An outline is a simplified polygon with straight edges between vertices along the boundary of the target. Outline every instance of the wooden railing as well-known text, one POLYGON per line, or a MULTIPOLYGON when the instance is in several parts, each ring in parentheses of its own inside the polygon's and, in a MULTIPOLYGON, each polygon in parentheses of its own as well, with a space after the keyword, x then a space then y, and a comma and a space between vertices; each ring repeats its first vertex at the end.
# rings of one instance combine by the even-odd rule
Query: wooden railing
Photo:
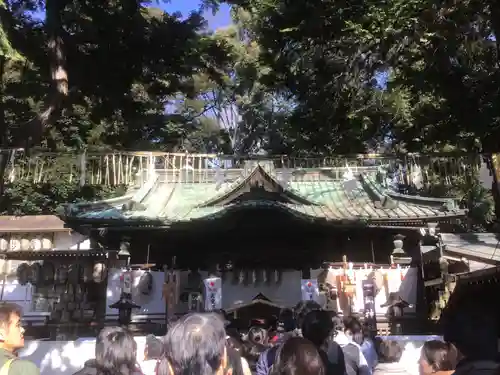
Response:
POLYGON ((243 169, 249 160, 265 160, 272 168, 292 170, 303 169, 333 169, 345 171, 350 170, 356 171, 359 167, 382 167, 389 171, 394 178, 404 178, 418 181, 423 184, 437 180, 448 185, 453 184, 455 179, 478 173, 490 175, 491 156, 487 155, 469 154, 432 154, 426 155, 416 154, 396 155, 374 154, 340 155, 325 157, 305 158, 286 156, 259 157, 255 156, 238 157, 230 155, 170 153, 158 152, 109 152, 67 153, 37 152, 25 157, 24 151, 9 150, 2 150, 11 154, 5 175, 7 182, 18 180, 26 180, 38 183, 60 180, 62 178, 82 184, 101 185, 142 185, 151 174, 160 170, 169 175, 178 182, 206 182, 214 177, 214 170, 243 169))

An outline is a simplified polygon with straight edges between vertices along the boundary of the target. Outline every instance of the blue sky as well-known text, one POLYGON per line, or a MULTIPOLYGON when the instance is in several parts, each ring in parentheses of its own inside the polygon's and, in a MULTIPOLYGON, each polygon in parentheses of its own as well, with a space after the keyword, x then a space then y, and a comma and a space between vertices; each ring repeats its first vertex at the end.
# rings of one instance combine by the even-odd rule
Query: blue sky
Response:
MULTIPOLYGON (((185 16, 189 15, 190 12, 198 9, 200 5, 200 0, 172 0, 166 4, 164 1, 159 2, 160 7, 169 13, 180 12, 185 16)), ((215 15, 210 11, 206 12, 204 16, 208 22, 209 28, 213 30, 231 24, 230 11, 230 6, 224 3, 220 7, 219 11, 215 15)), ((44 12, 33 14, 36 18, 43 19, 44 17, 44 12)))
MULTIPOLYGON (((193 10, 197 10, 200 4, 200 0, 173 0, 168 3, 162 3, 160 7, 169 13, 179 12, 186 16, 193 10)), ((221 4, 220 9, 214 16, 211 11, 206 12, 204 15, 208 22, 210 29, 214 30, 220 27, 226 26, 231 23, 230 12, 230 7, 226 4, 221 4)))

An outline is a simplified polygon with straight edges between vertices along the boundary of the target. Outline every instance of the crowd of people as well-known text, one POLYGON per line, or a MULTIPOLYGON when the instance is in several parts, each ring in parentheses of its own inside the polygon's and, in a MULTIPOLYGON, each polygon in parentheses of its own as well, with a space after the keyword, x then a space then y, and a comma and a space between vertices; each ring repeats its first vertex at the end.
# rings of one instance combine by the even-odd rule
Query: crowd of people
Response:
MULTIPOLYGON (((359 375, 407 375, 411 364, 401 360, 404 349, 400 342, 371 336, 354 316, 342 319, 311 301, 299 303, 293 310, 283 310, 277 328, 271 332, 261 327, 252 327, 244 336, 230 328, 220 313, 193 313, 185 315, 172 323, 164 337, 147 336, 144 354, 145 360, 138 364, 136 342, 132 334, 124 327, 106 327, 97 336, 95 350, 95 358, 88 361, 75 375, 359 375)), ((420 375, 499 375, 497 330, 494 326, 495 319, 490 320, 485 315, 473 317, 465 313, 448 320, 443 341, 435 340, 425 342, 421 350, 419 365, 420 375)), ((33 363, 17 357, 16 353, 24 344, 20 309, 14 304, 1 304, 0 309, 0 375, 39 375, 39 370, 33 363)))

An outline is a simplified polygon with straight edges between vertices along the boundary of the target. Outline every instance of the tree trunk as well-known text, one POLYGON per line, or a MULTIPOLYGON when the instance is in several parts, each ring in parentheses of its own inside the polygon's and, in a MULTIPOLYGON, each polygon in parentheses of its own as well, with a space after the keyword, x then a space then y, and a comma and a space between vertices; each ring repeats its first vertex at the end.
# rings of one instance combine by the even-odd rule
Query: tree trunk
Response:
POLYGON ((4 89, 3 84, 3 77, 7 61, 3 56, 0 56, 0 200, 2 199, 4 191, 5 181, 5 172, 7 165, 9 157, 7 150, 2 149, 6 146, 7 126, 5 119, 5 111, 3 97, 4 97, 3 92, 4 89))
POLYGON ((34 119, 27 123, 27 142, 25 146, 27 149, 37 144, 41 141, 44 130, 60 113, 64 101, 68 95, 68 75, 65 66, 66 61, 62 36, 62 26, 61 15, 63 10, 67 3, 67 0, 46 0, 46 9, 45 26, 48 36, 48 49, 50 64, 52 91, 49 95, 45 106, 45 110, 37 115, 34 119))

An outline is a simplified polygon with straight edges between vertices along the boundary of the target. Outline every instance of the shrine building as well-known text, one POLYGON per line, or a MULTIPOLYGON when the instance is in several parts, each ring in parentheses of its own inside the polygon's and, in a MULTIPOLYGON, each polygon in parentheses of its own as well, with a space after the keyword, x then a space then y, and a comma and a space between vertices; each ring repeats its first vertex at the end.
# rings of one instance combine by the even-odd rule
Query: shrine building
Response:
POLYGON ((428 311, 418 300, 425 301, 422 242, 429 232, 439 228, 440 232, 454 232, 467 214, 453 198, 433 198, 404 194, 390 187, 385 166, 375 166, 320 168, 276 168, 272 161, 247 161, 238 168, 195 169, 190 167, 172 170, 156 169, 149 173, 145 184, 122 197, 98 202, 68 205, 60 216, 70 228, 90 238, 93 248, 114 251, 126 249, 132 264, 148 263, 157 264, 193 275, 186 283, 186 290, 194 290, 200 274, 222 276, 222 308, 229 309, 248 304, 260 293, 278 306, 291 306, 300 300, 300 280, 319 279, 320 284, 326 282, 325 269, 346 267, 364 272, 353 278, 365 278, 372 269, 413 269, 412 286, 414 313, 426 315, 428 311), (296 285, 297 292, 288 298, 283 289, 272 290, 259 284, 268 284, 273 271, 280 273, 275 282, 296 285), (240 284, 256 286, 247 292, 240 284))

